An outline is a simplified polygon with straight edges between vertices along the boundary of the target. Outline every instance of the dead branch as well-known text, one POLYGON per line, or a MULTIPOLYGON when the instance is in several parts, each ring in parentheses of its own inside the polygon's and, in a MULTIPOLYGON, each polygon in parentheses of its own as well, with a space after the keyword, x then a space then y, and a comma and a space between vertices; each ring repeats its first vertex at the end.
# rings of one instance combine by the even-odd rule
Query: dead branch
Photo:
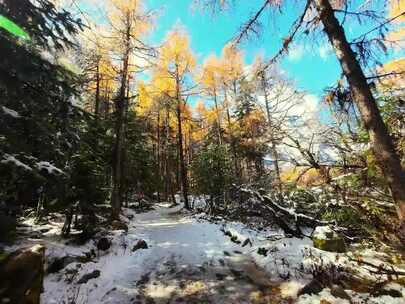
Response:
POLYGON ((246 194, 260 202, 260 206, 263 206, 266 210, 270 212, 277 225, 285 231, 286 233, 291 234, 297 237, 302 237, 303 235, 299 227, 311 227, 313 228, 317 226, 334 224, 334 222, 326 221, 319 220, 301 213, 297 213, 274 202, 269 196, 260 194, 260 193, 254 190, 241 187, 239 191, 246 194), (294 228, 292 228, 290 223, 293 223, 294 228))

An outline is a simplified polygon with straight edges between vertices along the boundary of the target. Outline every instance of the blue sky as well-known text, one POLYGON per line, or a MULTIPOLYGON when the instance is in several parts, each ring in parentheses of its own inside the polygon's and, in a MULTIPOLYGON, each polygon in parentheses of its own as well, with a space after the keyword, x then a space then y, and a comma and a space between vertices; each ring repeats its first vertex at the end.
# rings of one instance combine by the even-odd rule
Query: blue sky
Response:
MULTIPOLYGON (((214 15, 207 10, 193 8, 194 0, 144 0, 147 8, 158 12, 158 17, 156 21, 156 26, 150 37, 151 43, 157 45, 163 41, 167 32, 171 30, 176 24, 181 24, 190 35, 192 51, 197 55, 199 63, 202 63, 207 56, 213 53, 220 55, 223 46, 234 37, 240 27, 248 18, 251 13, 256 11, 262 4, 264 0, 242 0, 234 1, 237 5, 224 12, 214 15)), ((289 54, 279 62, 281 69, 294 81, 297 88, 310 94, 320 97, 328 86, 334 85, 341 76, 341 69, 329 43, 321 31, 317 30, 314 34, 303 37, 299 37, 291 48, 289 54)), ((281 11, 275 10, 268 10, 262 19, 263 31, 260 38, 254 38, 241 44, 240 48, 244 51, 246 64, 251 64, 256 54, 261 53, 267 58, 271 58, 280 48, 282 40, 286 35, 296 17, 303 9, 304 1, 286 1, 281 11)), ((357 36, 373 27, 375 25, 364 23, 360 25, 349 20, 345 25, 346 34, 349 38, 357 36)), ((82 9, 93 17, 101 12, 98 8, 106 2, 99 0, 81 0, 82 9)), ((354 0, 350 3, 356 10, 363 1, 354 0)), ((103 18, 99 17, 97 22, 103 22, 103 18)), ((382 2, 375 4, 381 6, 382 2)))
MULTIPOLYGON (((147 4, 150 9, 159 9, 159 16, 155 30, 152 36, 152 42, 157 43, 164 39, 166 32, 178 23, 182 24, 187 30, 190 35, 192 48, 201 63, 210 53, 220 54, 223 47, 237 32, 243 22, 255 8, 261 7, 262 0, 239 1, 239 6, 213 16, 209 11, 205 11, 193 9, 193 0, 148 0, 147 4)), ((340 68, 326 41, 319 39, 300 39, 291 50, 289 55, 284 58, 280 63, 281 68, 294 80, 298 88, 319 96, 327 86, 332 85, 340 76, 340 68)), ((242 43, 241 47, 244 51, 246 64, 250 64, 256 54, 261 53, 270 58, 280 47, 281 39, 289 28, 299 8, 286 7, 281 14, 267 14, 264 19, 262 36, 242 43)))

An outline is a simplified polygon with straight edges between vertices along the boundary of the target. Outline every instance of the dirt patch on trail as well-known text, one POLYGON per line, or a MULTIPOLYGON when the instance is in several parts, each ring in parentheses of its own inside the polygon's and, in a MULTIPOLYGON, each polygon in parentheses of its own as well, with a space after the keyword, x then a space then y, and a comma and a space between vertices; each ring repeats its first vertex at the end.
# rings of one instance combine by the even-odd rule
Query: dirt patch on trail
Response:
POLYGON ((136 284, 140 289, 139 295, 134 303, 139 304, 147 304, 202 303, 250 303, 255 304, 278 303, 290 303, 289 301, 281 298, 279 289, 269 281, 258 267, 245 261, 239 264, 237 259, 231 260, 232 256, 219 260, 221 261, 212 260, 201 265, 179 265, 176 258, 174 257, 162 263, 157 270, 147 276, 143 276, 136 284))

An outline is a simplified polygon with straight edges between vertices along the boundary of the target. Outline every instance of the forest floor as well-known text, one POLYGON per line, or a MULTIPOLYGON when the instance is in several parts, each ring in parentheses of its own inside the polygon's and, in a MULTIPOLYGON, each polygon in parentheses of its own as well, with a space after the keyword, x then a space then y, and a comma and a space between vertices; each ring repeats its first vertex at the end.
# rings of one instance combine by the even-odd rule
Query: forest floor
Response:
MULTIPOLYGON (((201 216, 184 213, 179 206, 172 208, 166 204, 155 205, 154 210, 138 213, 131 209, 124 209, 122 220, 128 224, 128 231, 120 230, 104 232, 103 237, 107 237, 111 242, 111 246, 105 251, 96 249, 96 241, 91 241, 79 247, 62 241, 58 236, 62 222, 51 221, 45 226, 32 225, 29 218, 25 223, 31 234, 41 232, 40 236, 23 238, 14 248, 40 243, 46 245, 47 267, 56 259, 94 254, 90 260, 82 261, 73 260, 60 270, 46 275, 44 281, 44 291, 41 297, 41 303, 48 304, 123 303, 270 303, 334 303, 338 304, 361 303, 386 303, 399 304, 404 303, 405 288, 396 283, 392 283, 390 288, 402 293, 402 297, 386 295, 372 296, 370 294, 347 290, 338 294, 327 287, 316 294, 297 296, 299 290, 313 278, 307 270, 317 263, 325 265, 329 262, 359 268, 355 265, 350 266, 349 258, 355 253, 340 254, 325 252, 312 247, 311 238, 286 238, 281 231, 275 229, 263 230, 251 229, 240 223, 230 223, 218 218, 215 222, 206 220, 201 216), (147 243, 147 249, 133 248, 141 239, 147 243), (266 250, 258 255, 259 248, 266 250)), ((361 251, 362 258, 374 263, 388 263, 384 254, 370 249, 361 251)), ((367 269, 363 269, 363 274, 367 276, 367 269)))

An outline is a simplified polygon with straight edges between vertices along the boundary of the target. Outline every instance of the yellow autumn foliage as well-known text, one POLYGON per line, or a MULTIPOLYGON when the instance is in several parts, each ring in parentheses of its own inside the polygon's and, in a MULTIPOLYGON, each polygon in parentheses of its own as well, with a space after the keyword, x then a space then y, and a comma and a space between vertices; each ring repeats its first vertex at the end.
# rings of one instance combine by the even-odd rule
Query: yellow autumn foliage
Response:
POLYGON ((405 87, 405 58, 393 60, 387 63, 380 69, 379 73, 383 74, 387 74, 394 73, 394 75, 387 77, 382 78, 380 82, 378 87, 380 91, 383 91, 396 89, 400 89, 405 87))
POLYGON ((397 25, 395 29, 389 33, 388 38, 391 41, 397 43, 398 47, 404 47, 405 45, 405 25, 404 27, 405 19, 405 0, 390 0, 389 3, 389 18, 395 18, 394 23, 395 24, 397 25))
POLYGON ((187 33, 182 28, 176 28, 168 33, 166 37, 165 42, 163 46, 160 51, 158 62, 158 69, 169 78, 174 78, 173 75, 175 72, 181 79, 185 74, 193 72, 196 65, 195 58, 191 51, 189 38, 187 33))
POLYGON ((284 170, 280 175, 280 178, 282 183, 296 183, 300 186, 304 187, 313 186, 320 184, 323 182, 323 178, 320 172, 316 169, 312 168, 308 170, 307 168, 292 168, 284 170), (303 171, 307 170, 305 173, 303 171))
POLYGON ((219 70, 221 74, 221 77, 224 82, 230 82, 237 79, 242 75, 243 71, 244 63, 242 50, 237 49, 233 44, 229 43, 224 46, 222 53, 222 64, 219 70))
POLYGON ((199 80, 200 83, 207 92, 209 96, 210 95, 218 94, 218 89, 220 85, 221 69, 222 68, 220 60, 214 55, 210 55, 205 61, 202 68, 202 74, 199 80))

